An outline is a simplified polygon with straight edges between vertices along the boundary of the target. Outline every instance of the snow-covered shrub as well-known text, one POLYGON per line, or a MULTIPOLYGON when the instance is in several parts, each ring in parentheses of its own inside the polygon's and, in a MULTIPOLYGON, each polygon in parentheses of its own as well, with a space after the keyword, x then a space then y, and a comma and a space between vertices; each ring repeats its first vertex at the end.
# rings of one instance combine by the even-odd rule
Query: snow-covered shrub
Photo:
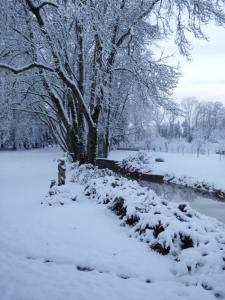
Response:
POLYGON ((104 177, 108 175, 114 175, 114 172, 113 172, 108 169, 100 169, 95 167, 91 164, 80 165, 80 166, 76 163, 74 163, 71 167, 72 171, 73 170, 71 178, 72 183, 73 182, 77 182, 83 185, 87 184, 91 179, 99 178, 100 177, 104 177))
POLYGON ((141 171, 145 173, 151 172, 150 166, 154 163, 154 159, 151 157, 147 151, 138 151, 135 155, 131 155, 124 159, 120 163, 120 167, 125 170, 129 172, 141 171))
POLYGON ((222 297, 223 293, 220 288, 225 280, 225 225, 212 218, 200 214, 191 208, 185 203, 176 203, 166 201, 157 196, 153 191, 139 185, 137 181, 129 180, 114 173, 108 170, 102 170, 90 165, 73 165, 70 170, 71 182, 67 183, 67 187, 61 188, 55 187, 56 194, 53 195, 53 202, 56 196, 60 200, 60 194, 71 202, 71 198, 72 192, 68 192, 68 188, 76 192, 81 201, 85 196, 99 204, 104 204, 120 218, 123 226, 127 226, 131 237, 134 237, 147 244, 149 249, 157 252, 163 255, 168 255, 173 259, 174 263, 171 267, 171 271, 176 275, 182 275, 187 284, 201 285, 206 290, 212 289, 217 294, 222 297))
MULTIPOLYGON (((59 186, 55 185, 51 187, 50 187, 49 191, 45 198, 45 202, 44 203, 50 206, 56 206, 63 205, 67 203, 72 200, 72 201, 76 201, 76 195, 71 192, 71 187, 70 189, 69 185, 63 185, 59 186)), ((43 205, 43 202, 42 203, 43 205)))
MULTIPOLYGON (((158 197, 153 191, 141 186, 136 182, 119 176, 108 170, 100 170, 96 167, 82 166, 71 176, 78 182, 85 182, 84 187, 84 192, 86 196, 100 204, 104 204, 117 215, 121 220, 123 225, 130 227, 130 236, 148 244, 150 249, 164 255, 171 255, 176 262, 174 269, 175 274, 183 274, 196 273, 200 274, 203 286, 205 282, 204 279, 205 274, 211 274, 225 271, 225 225, 214 219, 200 214, 191 208, 188 204, 184 203, 180 204, 166 201, 158 197)), ((211 284, 207 280, 207 287, 211 284)))

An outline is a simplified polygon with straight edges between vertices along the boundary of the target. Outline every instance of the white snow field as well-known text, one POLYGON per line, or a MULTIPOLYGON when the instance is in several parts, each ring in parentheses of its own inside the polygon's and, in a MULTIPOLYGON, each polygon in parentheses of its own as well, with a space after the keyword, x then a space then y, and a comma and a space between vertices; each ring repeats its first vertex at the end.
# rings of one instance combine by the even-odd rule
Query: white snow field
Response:
MULTIPOLYGON (((174 275, 173 268, 173 262, 170 257, 165 257, 153 252, 148 249, 147 245, 133 238, 129 238, 127 228, 120 227, 120 220, 104 206, 83 197, 81 187, 73 182, 73 188, 78 196, 78 200, 68 205, 48 206, 40 204, 48 190, 50 180, 56 176, 56 158, 60 155, 59 151, 50 149, 19 152, 0 152, 0 294, 0 300, 94 300, 108 299, 117 300, 143 300, 147 299, 162 300, 170 300, 183 299, 194 300, 223 298, 225 294, 222 285, 218 292, 204 289, 193 280, 193 284, 187 284, 187 276, 174 275)), ((190 273, 188 283, 192 278, 190 273)))

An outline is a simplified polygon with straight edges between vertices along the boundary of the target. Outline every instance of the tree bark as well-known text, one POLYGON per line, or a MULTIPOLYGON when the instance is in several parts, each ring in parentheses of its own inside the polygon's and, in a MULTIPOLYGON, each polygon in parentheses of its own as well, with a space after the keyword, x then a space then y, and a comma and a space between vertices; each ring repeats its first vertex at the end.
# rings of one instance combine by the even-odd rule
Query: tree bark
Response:
POLYGON ((97 145, 98 140, 97 137, 97 128, 95 127, 91 127, 90 129, 89 127, 88 137, 87 154, 87 163, 95 164, 96 163, 97 145))
POLYGON ((107 158, 108 156, 110 144, 110 118, 111 112, 110 105, 109 103, 108 112, 107 110, 107 115, 106 126, 104 135, 103 152, 104 157, 107 158))

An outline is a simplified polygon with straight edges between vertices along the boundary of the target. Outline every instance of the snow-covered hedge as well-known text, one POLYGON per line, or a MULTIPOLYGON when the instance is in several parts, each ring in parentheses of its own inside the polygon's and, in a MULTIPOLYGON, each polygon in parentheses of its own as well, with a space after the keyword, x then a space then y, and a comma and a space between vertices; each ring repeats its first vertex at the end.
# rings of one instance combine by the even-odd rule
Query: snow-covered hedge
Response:
MULTIPOLYGON (((209 290, 215 290, 223 285, 225 281, 225 225, 214 219, 200 214, 191 208, 185 203, 180 204, 166 201, 158 197, 153 191, 140 186, 137 182, 121 177, 109 170, 102 170, 90 165, 84 165, 80 166, 73 164, 68 174, 72 179, 62 191, 63 197, 67 194, 71 203, 73 192, 67 192, 68 187, 71 191, 74 184, 81 187, 79 194, 80 202, 85 196, 99 204, 105 205, 121 219, 121 225, 129 227, 130 237, 134 237, 147 244, 150 249, 164 255, 172 257, 175 263, 172 270, 175 275, 189 276, 195 274, 192 278, 192 284, 201 284, 204 289, 209 290)), ((59 199, 59 189, 57 193, 47 196, 47 203, 56 203, 59 199)), ((219 297, 225 297, 225 293, 220 290, 219 297)))
POLYGON ((96 179, 100 177, 103 178, 106 176, 116 176, 116 174, 108 169, 100 169, 96 167, 95 168, 92 164, 80 165, 80 167, 78 163, 74 163, 70 166, 70 170, 72 174, 71 179, 72 182, 77 182, 81 184, 82 185, 86 185, 92 181, 90 180, 96 179))
POLYGON ((72 181, 84 184, 85 195, 99 203, 105 204, 120 217, 123 223, 131 227, 131 235, 149 244, 151 249, 164 255, 169 254, 174 255, 179 262, 180 256, 185 257, 187 270, 189 271, 200 266, 207 266, 209 262, 215 261, 220 262, 221 270, 225 267, 225 226, 221 223, 212 218, 204 216, 192 209, 185 203, 179 204, 165 201, 157 196, 153 191, 140 186, 136 181, 132 181, 119 176, 108 170, 101 170, 89 165, 73 169, 72 181), (198 254, 196 256, 196 248, 198 254))

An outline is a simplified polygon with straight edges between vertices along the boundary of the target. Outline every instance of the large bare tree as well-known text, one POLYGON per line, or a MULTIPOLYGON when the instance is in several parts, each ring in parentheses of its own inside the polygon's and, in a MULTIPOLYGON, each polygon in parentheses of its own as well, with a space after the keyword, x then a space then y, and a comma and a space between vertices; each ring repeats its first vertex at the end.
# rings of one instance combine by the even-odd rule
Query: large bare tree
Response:
POLYGON ((17 0, 7 1, 0 0, 2 8, 1 15, 1 29, 0 66, 4 77, 13 72, 16 77, 22 78, 24 94, 28 100, 26 106, 19 109, 35 111, 50 128, 63 149, 69 152, 75 161, 95 163, 98 137, 102 134, 106 148, 107 155, 110 135, 122 118, 115 118, 115 109, 120 113, 131 100, 130 93, 138 95, 136 101, 143 98, 156 104, 170 106, 169 96, 177 81, 178 74, 173 68, 166 65, 163 58, 157 61, 151 51, 151 45, 169 35, 175 35, 175 42, 183 55, 189 55, 189 42, 186 34, 192 32, 196 38, 205 38, 201 25, 213 20, 220 25, 225 25, 224 6, 225 2, 221 0, 189 0, 185 1, 173 0, 145 0, 141 1, 129 0, 57 0, 53 1, 17 0), (139 93, 133 92, 134 87, 139 93), (113 119, 115 124, 111 126, 113 119))

